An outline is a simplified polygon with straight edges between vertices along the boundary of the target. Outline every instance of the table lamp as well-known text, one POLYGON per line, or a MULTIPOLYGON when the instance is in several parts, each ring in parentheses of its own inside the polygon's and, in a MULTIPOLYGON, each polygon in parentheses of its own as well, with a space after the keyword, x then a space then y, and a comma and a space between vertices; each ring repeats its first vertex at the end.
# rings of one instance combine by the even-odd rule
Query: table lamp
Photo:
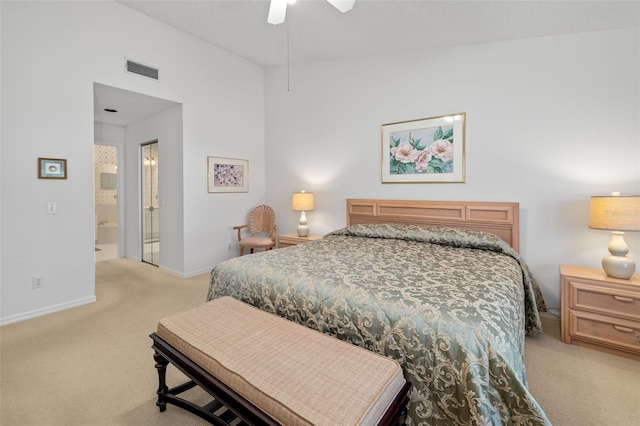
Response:
POLYGON ((298 236, 303 237, 308 236, 309 232, 309 228, 307 224, 306 214, 305 211, 311 211, 315 209, 314 201, 314 197, 313 193, 308 193, 304 191, 294 193, 292 197, 292 210, 301 212, 300 216, 300 220, 297 229, 298 236))
POLYGON ((629 250, 624 238, 624 231, 640 231, 640 196, 620 196, 615 193, 611 196, 593 196, 590 203, 589 228, 612 230, 612 238, 608 246, 610 255, 603 258, 602 267, 608 276, 621 279, 628 279, 635 273, 635 262, 627 254, 629 250))

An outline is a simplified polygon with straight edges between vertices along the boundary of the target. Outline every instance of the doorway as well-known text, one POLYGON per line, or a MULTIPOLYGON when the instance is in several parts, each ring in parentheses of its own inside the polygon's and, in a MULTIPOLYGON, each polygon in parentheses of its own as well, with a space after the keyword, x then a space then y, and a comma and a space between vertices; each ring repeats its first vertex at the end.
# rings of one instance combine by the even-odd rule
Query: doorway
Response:
POLYGON ((141 162, 142 178, 141 182, 142 206, 142 261, 157 266, 159 265, 160 247, 160 205, 158 197, 158 172, 159 168, 158 141, 156 140, 141 145, 141 162))
POLYGON ((184 237, 182 226, 163 227, 169 223, 182 223, 182 203, 169 203, 165 205, 163 200, 182 199, 183 186, 182 151, 182 131, 183 125, 182 104, 172 101, 94 82, 94 144, 118 146, 118 256, 180 271, 183 256, 181 242, 184 237), (142 145, 162 141, 160 149, 155 145, 154 152, 142 156, 142 145), (146 185, 142 182, 145 175, 150 182, 149 187, 152 191, 144 201, 143 192, 146 185), (158 150, 163 152, 163 168, 159 171, 158 150), (160 251, 160 237, 164 240, 162 255, 160 251), (143 225, 145 219, 145 205, 147 216, 146 231, 143 225), (144 156, 149 157, 146 169, 144 162, 144 156))
POLYGON ((99 261, 113 259, 118 257, 118 189, 117 181, 118 161, 118 148, 115 146, 95 144, 94 149, 94 182, 95 188, 94 192, 95 210, 95 261, 99 261))

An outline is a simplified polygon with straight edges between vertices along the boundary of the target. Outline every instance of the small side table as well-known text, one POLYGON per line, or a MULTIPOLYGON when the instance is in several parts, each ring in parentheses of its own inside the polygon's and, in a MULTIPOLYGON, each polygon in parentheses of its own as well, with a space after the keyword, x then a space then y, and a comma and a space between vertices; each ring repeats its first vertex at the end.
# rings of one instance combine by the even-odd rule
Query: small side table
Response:
POLYGON ((278 248, 283 248, 293 246, 300 244, 306 243, 317 240, 322 238, 322 235, 317 235, 311 234, 306 237, 299 237, 296 232, 279 236, 278 237, 278 248))
POLYGON ((600 269, 560 265, 562 294, 561 299, 561 325, 563 342, 590 348, 634 359, 640 360, 640 275, 633 275, 628 281, 609 277, 600 269))

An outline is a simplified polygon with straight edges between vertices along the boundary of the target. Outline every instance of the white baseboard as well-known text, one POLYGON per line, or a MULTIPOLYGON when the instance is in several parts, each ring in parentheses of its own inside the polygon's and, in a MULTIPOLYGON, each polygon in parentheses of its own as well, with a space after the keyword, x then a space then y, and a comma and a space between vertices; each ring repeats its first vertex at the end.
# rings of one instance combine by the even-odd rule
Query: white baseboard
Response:
POLYGON ((548 312, 539 312, 539 316, 542 318, 550 319, 554 320, 559 321, 560 317, 560 312, 558 312, 552 308, 548 308, 548 312))
POLYGON ((185 274, 184 278, 188 278, 206 273, 211 273, 213 267, 209 267, 209 268, 202 269, 197 271, 190 272, 185 274))
POLYGON ((0 326, 6 325, 26 320, 42 316, 56 312, 96 302, 96 296, 93 296, 73 301, 34 310, 19 314, 9 316, 9 317, 0 318, 0 326))
POLYGON ((163 266, 159 266, 160 269, 164 270, 184 279, 203 274, 211 272, 212 268, 206 268, 199 271, 195 271, 186 273, 179 272, 163 266))
POLYGON ((170 268, 165 267, 161 265, 158 265, 158 268, 162 270, 166 271, 172 274, 181 278, 185 278, 184 274, 178 271, 174 270, 170 268))

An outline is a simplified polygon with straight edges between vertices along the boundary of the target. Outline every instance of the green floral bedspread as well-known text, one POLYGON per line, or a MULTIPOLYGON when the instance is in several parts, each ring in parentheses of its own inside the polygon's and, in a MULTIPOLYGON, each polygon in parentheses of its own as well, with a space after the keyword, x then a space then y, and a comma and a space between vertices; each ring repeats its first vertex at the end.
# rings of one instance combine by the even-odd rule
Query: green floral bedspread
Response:
POLYGON ((538 311, 545 309, 541 294, 526 265, 517 253, 495 235, 476 231, 401 225, 355 225, 329 234, 321 240, 288 248, 253 254, 222 262, 212 270, 208 300, 228 295, 268 311, 395 359, 402 365, 406 379, 412 382, 407 425, 454 425, 549 424, 545 414, 528 391, 523 357, 525 333, 532 335, 542 331, 538 311))

